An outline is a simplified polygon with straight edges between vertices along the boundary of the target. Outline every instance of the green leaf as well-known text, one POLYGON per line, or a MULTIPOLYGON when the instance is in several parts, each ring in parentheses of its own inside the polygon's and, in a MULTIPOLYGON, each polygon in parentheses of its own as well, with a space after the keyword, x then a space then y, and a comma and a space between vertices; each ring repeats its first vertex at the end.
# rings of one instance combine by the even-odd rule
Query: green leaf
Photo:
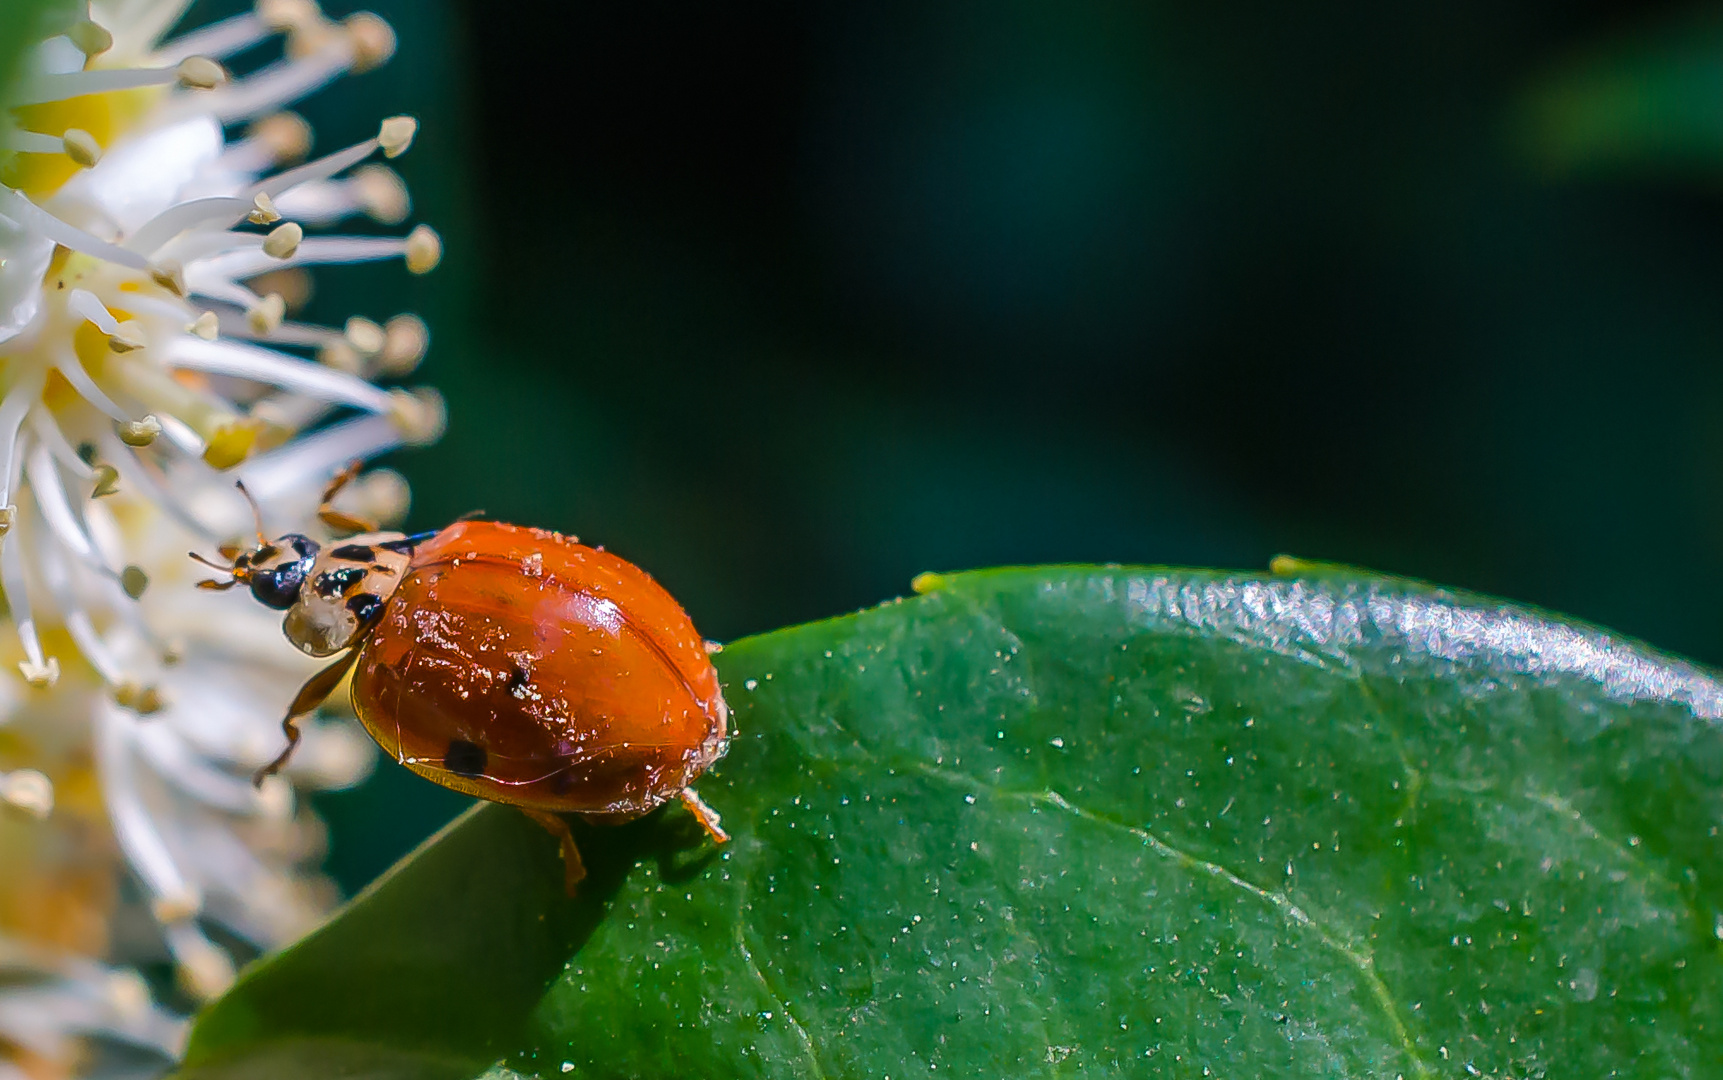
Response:
POLYGON ((253 969, 196 1023, 184 1076, 911 1077, 1564 1077, 1713 1075, 1723 1057, 1723 728, 1723 687, 1708 674, 1632 643, 1523 608, 1360 572, 1282 560, 1279 574, 1076 568, 1006 570, 924 579, 922 597, 733 644, 719 657, 740 732, 728 757, 699 787, 735 835, 715 851, 680 808, 622 828, 580 830, 592 877, 578 902, 563 899, 553 841, 512 810, 489 806, 466 816, 313 936, 253 969))
POLYGON ((21 60, 26 50, 41 41, 51 29, 71 21, 73 5, 66 0, 4 0, 0 5, 0 107, 6 103, 21 60))

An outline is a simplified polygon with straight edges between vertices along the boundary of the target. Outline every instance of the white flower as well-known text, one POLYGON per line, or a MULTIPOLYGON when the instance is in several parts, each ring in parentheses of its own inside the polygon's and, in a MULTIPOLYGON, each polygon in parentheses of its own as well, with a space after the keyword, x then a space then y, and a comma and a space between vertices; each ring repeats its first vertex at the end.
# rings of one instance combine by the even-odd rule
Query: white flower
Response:
MULTIPOLYGON (((172 1055, 180 1032, 123 965, 166 951, 193 997, 218 994, 233 977, 232 941, 263 949, 299 934, 326 910, 331 889, 305 867, 319 855, 320 823, 296 805, 291 784, 329 787, 355 782, 371 764, 371 745, 348 724, 311 725, 285 780, 254 789, 248 776, 281 747, 280 715, 314 665, 283 641, 276 616, 263 608, 193 588, 200 572, 185 556, 250 534, 250 511, 232 483, 241 476, 276 532, 309 531, 322 485, 348 461, 440 435, 443 405, 433 392, 380 389, 369 380, 407 376, 423 356, 429 334, 413 315, 328 328, 291 321, 290 301, 307 266, 400 257, 417 274, 439 261, 439 238, 423 225, 403 237, 322 235, 314 231, 359 214, 392 225, 408 216, 405 186, 377 157, 394 158, 410 146, 417 124, 407 116, 383 120, 375 138, 303 164, 310 129, 282 106, 342 75, 383 63, 395 47, 388 25, 367 13, 331 22, 308 0, 262 0, 253 11, 162 41, 188 0, 93 0, 85 19, 51 28, 0 111, 0 582, 13 626, 0 640, 11 678, 0 675, 0 805, 17 811, 0 819, 0 1078, 9 1075, 5 1045, 55 1071, 70 1067, 81 1039, 93 1034, 172 1055), (235 80, 220 62, 276 39, 283 57, 235 80)), ((395 517, 406 508, 404 484, 390 473, 371 473, 344 496, 360 516, 395 517)))

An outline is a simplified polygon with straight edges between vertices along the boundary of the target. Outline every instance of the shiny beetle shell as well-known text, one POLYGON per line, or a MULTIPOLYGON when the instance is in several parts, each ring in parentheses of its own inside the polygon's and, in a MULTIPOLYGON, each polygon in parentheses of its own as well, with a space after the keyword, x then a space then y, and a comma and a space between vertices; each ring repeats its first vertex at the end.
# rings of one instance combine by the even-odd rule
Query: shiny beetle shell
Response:
POLYGON ((729 716, 707 648, 680 605, 645 572, 613 554, 580 545, 558 533, 491 522, 465 522, 448 527, 416 548, 398 585, 360 646, 351 690, 359 718, 384 751, 427 779, 471 795, 539 811, 576 812, 603 820, 627 820, 677 796, 724 752, 729 716))

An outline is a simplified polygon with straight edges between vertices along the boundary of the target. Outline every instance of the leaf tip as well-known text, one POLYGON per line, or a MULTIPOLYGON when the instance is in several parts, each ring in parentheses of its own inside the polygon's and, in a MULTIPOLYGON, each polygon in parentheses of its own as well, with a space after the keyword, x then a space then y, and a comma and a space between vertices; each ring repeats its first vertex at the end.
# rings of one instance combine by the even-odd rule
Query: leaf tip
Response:
POLYGON ((926 595, 944 587, 948 580, 946 576, 931 572, 923 572, 912 579, 911 588, 918 595, 926 595))

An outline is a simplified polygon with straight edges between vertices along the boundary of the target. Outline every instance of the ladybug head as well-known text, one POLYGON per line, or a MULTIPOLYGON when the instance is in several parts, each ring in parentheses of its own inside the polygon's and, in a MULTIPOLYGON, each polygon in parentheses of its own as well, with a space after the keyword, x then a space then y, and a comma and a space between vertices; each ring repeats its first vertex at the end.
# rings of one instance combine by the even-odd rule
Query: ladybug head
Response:
POLYGON ((302 584, 313 568, 319 549, 318 544, 302 534, 287 534, 272 542, 263 544, 236 557, 231 571, 235 580, 247 584, 254 598, 267 607, 277 610, 287 610, 298 602, 302 584))
POLYGON ((320 546, 308 537, 295 533, 286 534, 273 541, 265 539, 262 528, 261 514, 242 482, 238 487, 251 505, 258 524, 257 545, 249 550, 237 547, 223 547, 222 554, 231 560, 230 566, 217 563, 191 552, 193 559, 229 575, 227 580, 207 580, 199 583, 199 588, 225 590, 240 584, 246 584, 257 601, 275 610, 291 609, 299 600, 301 587, 313 568, 320 546))
POLYGON ((298 602, 302 585, 314 566, 319 550, 319 544, 302 534, 287 534, 273 541, 263 541, 250 550, 234 552, 232 566, 223 566, 192 553, 193 558, 230 575, 229 579, 200 582, 200 588, 225 590, 239 584, 247 585, 256 600, 274 610, 287 610, 298 602))

